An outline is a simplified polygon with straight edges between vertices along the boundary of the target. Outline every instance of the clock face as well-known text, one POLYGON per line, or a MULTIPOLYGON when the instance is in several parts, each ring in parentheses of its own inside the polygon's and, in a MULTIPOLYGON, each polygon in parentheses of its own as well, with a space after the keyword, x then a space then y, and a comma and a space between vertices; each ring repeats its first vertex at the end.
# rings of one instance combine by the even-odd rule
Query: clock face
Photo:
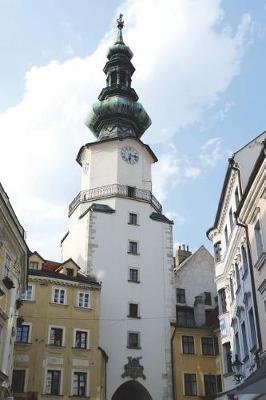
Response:
POLYGON ((121 156, 124 161, 132 165, 137 163, 139 159, 139 155, 137 151, 137 150, 132 147, 128 146, 126 146, 121 149, 121 156))

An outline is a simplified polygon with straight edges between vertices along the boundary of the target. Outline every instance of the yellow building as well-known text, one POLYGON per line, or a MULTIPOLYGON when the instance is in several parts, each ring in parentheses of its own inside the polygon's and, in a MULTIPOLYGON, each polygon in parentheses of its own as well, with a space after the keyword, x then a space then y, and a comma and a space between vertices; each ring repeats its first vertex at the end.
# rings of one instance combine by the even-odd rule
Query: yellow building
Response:
POLYGON ((214 276, 213 259, 209 252, 202 246, 193 254, 183 246, 178 248, 175 260, 176 315, 176 320, 172 325, 172 338, 171 340, 174 400, 186 399, 215 398, 217 393, 222 392, 221 362, 220 355, 218 314, 216 292, 214 280, 214 276))
POLYGON ((79 397, 94 399, 105 399, 105 363, 107 358, 104 352, 98 347, 99 330, 100 284, 92 277, 86 276, 80 273, 78 265, 70 259, 62 264, 44 260, 36 251, 30 256, 29 265, 28 289, 23 296, 23 306, 20 311, 23 321, 22 325, 17 329, 15 349, 15 361, 12 387, 15 398, 40 399, 51 399, 51 395, 56 396, 63 396, 64 399, 79 397))
POLYGON ((1 275, 0 284, 0 400, 4 399, 9 394, 11 385, 13 362, 14 336, 16 331, 16 326, 19 304, 18 300, 22 291, 24 291, 26 284, 28 249, 25 240, 25 233, 17 218, 11 205, 8 196, 0 183, 0 277, 1 275))

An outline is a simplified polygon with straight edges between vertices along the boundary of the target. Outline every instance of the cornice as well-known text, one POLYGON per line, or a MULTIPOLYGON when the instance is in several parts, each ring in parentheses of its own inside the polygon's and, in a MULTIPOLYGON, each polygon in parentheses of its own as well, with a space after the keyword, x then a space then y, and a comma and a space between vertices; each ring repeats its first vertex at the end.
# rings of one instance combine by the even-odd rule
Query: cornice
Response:
POLYGON ((92 290, 98 290, 101 288, 99 287, 95 287, 95 286, 88 283, 88 284, 82 282, 66 281, 59 279, 47 277, 44 277, 29 275, 29 282, 31 282, 43 284, 47 284, 47 286, 51 285, 66 286, 76 288, 82 288, 92 290))

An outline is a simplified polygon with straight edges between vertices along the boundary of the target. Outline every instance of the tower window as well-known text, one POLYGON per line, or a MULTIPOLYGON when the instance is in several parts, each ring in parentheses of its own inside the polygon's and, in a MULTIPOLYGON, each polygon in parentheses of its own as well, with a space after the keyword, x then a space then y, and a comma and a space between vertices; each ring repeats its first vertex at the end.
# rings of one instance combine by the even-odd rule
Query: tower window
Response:
POLYGON ((134 268, 130 268, 129 271, 129 281, 132 282, 138 283, 139 281, 139 273, 138 269, 134 268))
POLYGON ((186 302, 185 297, 185 289, 180 288, 176 288, 176 302, 178 303, 182 303, 184 304, 186 302))
POLYGON ((129 306, 129 313, 128 317, 133 318, 138 318, 139 316, 139 308, 138 304, 134 303, 130 303, 129 306))
POLYGON ((128 224, 133 225, 137 225, 137 214, 133 213, 129 213, 129 220, 128 224))
POLYGON ((128 348, 139 349, 140 347, 140 333, 138 332, 128 332, 128 348))
POLYGON ((129 187, 128 185, 127 190, 128 197, 135 197, 135 188, 130 186, 129 187))
POLYGON ((116 71, 115 71, 111 73, 110 78, 110 83, 111 85, 115 85, 117 82, 117 75, 116 71))
POLYGON ((120 71, 119 76, 119 83, 124 86, 126 85, 126 75, 125 71, 120 71))
POLYGON ((128 253, 136 255, 138 254, 138 243, 135 241, 129 241, 129 248, 128 253))

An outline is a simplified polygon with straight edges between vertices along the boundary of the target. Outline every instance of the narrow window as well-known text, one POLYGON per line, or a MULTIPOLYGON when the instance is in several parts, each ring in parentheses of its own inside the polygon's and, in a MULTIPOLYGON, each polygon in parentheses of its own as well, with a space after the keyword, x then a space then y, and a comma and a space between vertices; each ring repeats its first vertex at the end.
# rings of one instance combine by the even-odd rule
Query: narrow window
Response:
POLYGON ((140 348, 140 334, 137 332, 129 332, 128 335, 128 348, 140 348))
POLYGON ((4 277, 7 277, 9 274, 11 263, 11 256, 10 258, 9 254, 6 253, 5 257, 4 268, 4 277))
POLYGON ((129 220, 128 224, 133 225, 137 225, 137 214, 133 213, 129 213, 129 220))
POLYGON ((240 201, 238 188, 236 188, 235 193, 235 200, 236 208, 237 210, 240 201))
POLYGON ((183 353, 186 354, 193 354, 195 353, 194 346, 194 337, 192 336, 182 336, 182 343, 183 353))
POLYGON ((76 331, 75 340, 75 348, 86 349, 87 349, 87 342, 88 332, 84 331, 76 331))
POLYGON ((131 318, 138 318, 139 316, 138 304, 132 303, 130 303, 129 306, 129 315, 127 315, 131 318))
POLYGON ((211 293, 209 292, 204 292, 205 296, 205 305, 212 305, 211 293))
POLYGON ((222 314, 227 312, 226 294, 226 293, 224 288, 223 288, 218 291, 219 304, 220 308, 220 313, 222 314))
POLYGON ((135 197, 135 187, 128 186, 127 189, 128 193, 128 197, 135 197))
POLYGON ((197 389, 196 374, 184 374, 185 388, 185 395, 192 396, 196 396, 197 394, 197 389))
POLYGON ((18 326, 17 329, 16 336, 16 340, 14 340, 18 343, 28 343, 29 337, 29 332, 30 326, 25 324, 25 325, 18 326))
POLYGON ((134 241, 129 241, 129 248, 128 253, 136 255, 138 254, 138 243, 134 241))
POLYGON ((120 71, 119 74, 119 83, 123 86, 127 85, 126 84, 126 75, 125 71, 120 71))
POLYGON ((221 254, 222 252, 221 243, 220 241, 216 243, 215 243, 214 247, 214 251, 215 261, 217 263, 221 261, 221 254))
POLYGON ((139 282, 139 273, 138 269, 132 268, 130 268, 129 271, 129 281, 133 282, 137 282, 135 283, 139 282))
POLYGON ((232 360, 231 347, 230 342, 228 342, 223 344, 223 355, 224 359, 225 371, 227 373, 231 373, 232 371, 232 360))
POLYGON ((85 372, 74 372, 73 377, 73 396, 80 396, 85 397, 86 395, 87 377, 87 373, 85 372))
POLYGON ((248 313, 249 315, 249 320, 251 336, 252 345, 253 347, 256 343, 256 334, 255 325, 253 309, 251 308, 248 313))
POLYGON ((233 282, 231 276, 229 280, 230 289, 231 297, 231 301, 233 302, 235 297, 234 292, 233 282))
POLYGON ((49 345, 58 346, 62 346, 63 344, 63 330, 64 329, 60 328, 51 327, 50 330, 49 341, 49 345))
POLYGON ((248 261, 246 248, 242 245, 241 248, 242 261, 243 269, 243 276, 245 276, 247 274, 248 270, 248 261))
POLYGON ((226 224, 224 232, 225 238, 225 242, 227 246, 228 244, 228 229, 226 224))
POLYGON ((217 386, 217 379, 216 375, 215 375, 207 374, 209 375, 204 375, 204 380, 205 396, 213 396, 218 393, 217 386))
POLYGON ((231 233, 233 230, 234 224, 233 215, 232 208, 230 208, 229 215, 230 229, 231 233))
POLYGON ((213 338, 207 337, 203 337, 201 338, 202 346, 202 354, 207 355, 215 355, 214 342, 213 338))
POLYGON ((60 385, 61 375, 61 371, 55 370, 49 370, 47 371, 46 382, 46 394, 59 395, 60 393, 60 385))
POLYGON ((240 358, 241 357, 240 344, 239 339, 239 335, 237 331, 235 334, 235 350, 236 354, 234 355, 236 355, 240 358))
POLYGON ((239 267, 237 263, 236 262, 235 267, 236 278, 237 286, 237 292, 240 288, 241 284, 240 276, 239 267))
POLYGON ((56 288, 54 289, 53 298, 53 303, 60 304, 65 304, 65 290, 63 289, 56 288))
POLYGON ((24 370, 13 370, 12 385, 12 391, 15 393, 24 393, 25 389, 25 379, 26 371, 24 370))
POLYGON ((110 83, 111 85, 115 85, 117 82, 117 75, 116 71, 113 71, 110 76, 110 83))
POLYGON ((254 228, 255 232, 255 237, 257 252, 258 259, 263 252, 263 245, 261 229, 260 221, 258 220, 256 223, 254 228))
POLYGON ((247 341, 246 328, 245 323, 244 321, 241 325, 242 337, 243 342, 244 358, 248 355, 248 346, 247 341))
POLYGON ((27 290, 24 291, 21 296, 21 299, 26 301, 27 300, 29 301, 33 299, 33 286, 29 284, 27 290))
POLYGON ((186 301, 185 296, 185 289, 181 288, 176 288, 176 302, 179 303, 183 303, 183 305, 186 301))
POLYGON ((73 269, 69 268, 66 269, 67 276, 73 277, 74 273, 73 269))

